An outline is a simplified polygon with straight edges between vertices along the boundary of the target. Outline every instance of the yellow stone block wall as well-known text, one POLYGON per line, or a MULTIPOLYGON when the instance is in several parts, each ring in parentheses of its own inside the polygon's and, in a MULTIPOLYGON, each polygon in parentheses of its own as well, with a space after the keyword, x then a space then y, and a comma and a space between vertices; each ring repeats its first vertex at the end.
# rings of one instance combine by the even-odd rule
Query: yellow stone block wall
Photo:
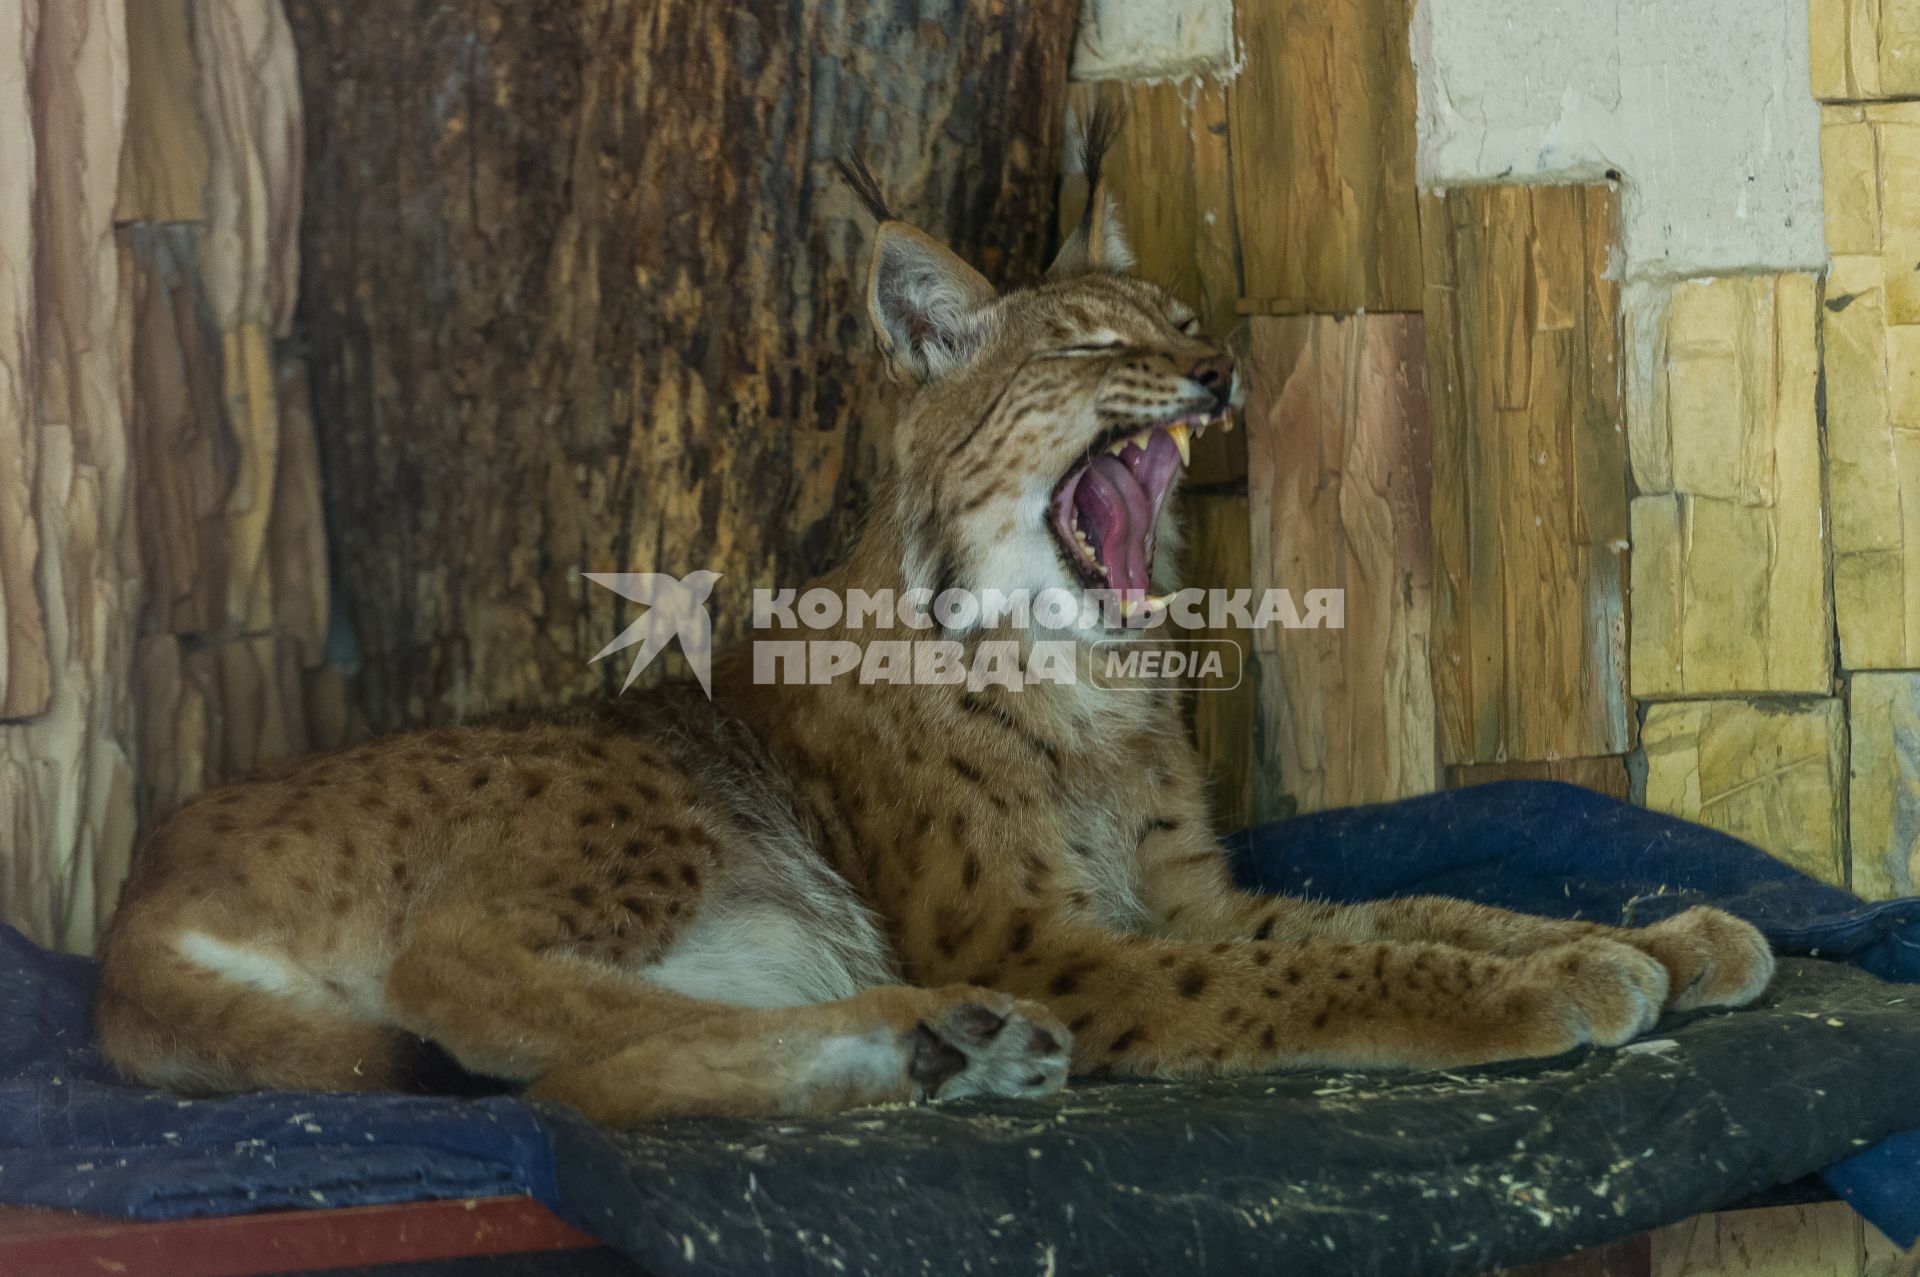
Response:
POLYGON ((1920 62, 1920 3, 1915 0, 1810 0, 1811 91, 1822 103, 1821 153, 1829 266, 1823 278, 1794 274, 1692 281, 1673 286, 1635 347, 1642 362, 1628 409, 1635 500, 1632 504, 1631 687, 1641 705, 1641 740, 1632 765, 1636 798, 1747 838, 1798 867, 1877 899, 1915 893, 1920 877, 1920 267, 1920 99, 1920 62))
POLYGON ((1633 624, 1630 645, 1630 685, 1635 697, 1774 692, 1827 693, 1831 682, 1831 612, 1822 529, 1822 489, 1817 412, 1819 281, 1806 273, 1696 280, 1674 286, 1653 334, 1653 366, 1646 399, 1630 417, 1630 454, 1637 492, 1631 506, 1633 624))
POLYGON ((1810 79, 1815 98, 1830 101, 1920 96, 1920 5, 1910 0, 1810 0, 1810 79))
POLYGON ((1641 746, 1645 762, 1644 799, 1647 805, 1708 824, 1763 847, 1796 868, 1830 882, 1845 882, 1846 707, 1836 698, 1799 703, 1782 697, 1746 700, 1710 700, 1655 703, 1645 709, 1641 746))
POLYGON ((1851 669, 1920 668, 1920 277, 1912 267, 1920 258, 1920 102, 1826 108, 1822 132, 1828 241, 1832 259, 1823 314, 1830 496, 1833 525, 1834 584, 1842 666, 1851 669))
POLYGON ((1641 736, 1633 762, 1635 796, 1650 807, 1697 820, 1752 842, 1807 873, 1841 885, 1848 881, 1848 743, 1846 706, 1835 680, 1834 627, 1819 416, 1822 280, 1804 272, 1684 281, 1647 300, 1628 412, 1632 479, 1630 686, 1641 707, 1641 736))
POLYGON ((1920 672, 1863 672, 1850 679, 1849 728, 1851 743, 1849 826, 1852 887, 1869 898, 1889 898, 1920 894, 1920 672))

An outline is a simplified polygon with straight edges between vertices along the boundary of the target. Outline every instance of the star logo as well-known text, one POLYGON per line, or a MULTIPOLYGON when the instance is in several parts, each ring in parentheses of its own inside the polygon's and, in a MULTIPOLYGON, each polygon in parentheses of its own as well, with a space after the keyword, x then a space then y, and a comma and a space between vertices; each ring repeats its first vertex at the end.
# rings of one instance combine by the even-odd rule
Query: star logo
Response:
POLYGON ((594 663, 613 653, 637 644, 638 648, 621 691, 630 687, 643 670, 676 636, 700 685, 711 700, 712 627, 705 604, 721 574, 701 569, 678 579, 662 573, 584 573, 585 578, 647 608, 640 617, 591 659, 594 663))

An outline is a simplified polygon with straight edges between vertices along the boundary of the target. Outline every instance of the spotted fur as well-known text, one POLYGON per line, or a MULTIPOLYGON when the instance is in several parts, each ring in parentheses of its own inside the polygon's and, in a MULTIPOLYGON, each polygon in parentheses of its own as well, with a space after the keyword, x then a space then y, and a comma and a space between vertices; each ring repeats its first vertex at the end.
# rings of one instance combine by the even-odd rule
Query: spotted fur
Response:
MULTIPOLYGON (((143 849, 104 947, 98 1021, 107 1053, 127 1076, 195 1093, 258 1087, 365 1088, 406 1086, 421 1045, 615 1124, 675 1113, 802 1113, 898 1099, 1049 1093, 1072 1071, 1171 1076, 1309 1066, 1449 1067, 1627 1041, 1665 1008, 1740 1004, 1758 995, 1772 971, 1767 947, 1749 925, 1704 909, 1637 932, 1520 916, 1444 899, 1407 899, 1344 908, 1235 890, 1211 830, 1201 766, 1171 692, 1071 686, 756 685, 746 650, 718 661, 712 704, 688 688, 659 689, 558 718, 418 732, 291 764, 196 799, 163 823, 143 849)), ((1100 190, 1048 281, 1004 296, 924 234, 890 220, 878 227, 868 302, 883 357, 916 388, 895 428, 893 481, 847 562, 819 584, 840 590, 1081 587, 1048 512, 1060 479, 1109 437, 1225 403, 1232 366, 1161 289, 1122 273, 1126 250, 1111 203, 1100 190)), ((1082 664, 1093 641, 1138 637, 1097 626, 1072 630, 1082 664)), ((1170 537, 1161 537, 1154 583, 1169 585, 1170 537)), ((1006 635, 975 628, 949 636, 972 646, 1006 635)))

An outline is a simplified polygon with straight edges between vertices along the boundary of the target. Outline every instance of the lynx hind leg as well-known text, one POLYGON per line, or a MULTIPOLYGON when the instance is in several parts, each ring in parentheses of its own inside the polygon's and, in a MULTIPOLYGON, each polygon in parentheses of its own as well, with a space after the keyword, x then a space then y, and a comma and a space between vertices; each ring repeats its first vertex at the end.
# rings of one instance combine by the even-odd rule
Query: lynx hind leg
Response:
POLYGON ((406 1035, 352 1013, 348 1008, 288 997, 228 980, 185 960, 134 926, 124 926, 103 956, 101 989, 96 1003, 96 1031, 104 1053, 124 1078, 189 1094, 213 1094, 255 1089, 326 1090, 392 1089, 407 1084, 413 1057, 406 1035))
POLYGON ((592 1064, 555 1068, 534 1083, 528 1097, 569 1103, 598 1124, 620 1126, 675 1115, 789 1116, 829 1113, 866 1105, 983 1096, 1039 1096, 1058 1091, 1066 1081, 1071 1035, 1045 1008, 994 991, 958 985, 936 990, 883 985, 839 1002, 774 1011, 713 1007, 709 1014, 663 1033, 652 1034, 592 1064))

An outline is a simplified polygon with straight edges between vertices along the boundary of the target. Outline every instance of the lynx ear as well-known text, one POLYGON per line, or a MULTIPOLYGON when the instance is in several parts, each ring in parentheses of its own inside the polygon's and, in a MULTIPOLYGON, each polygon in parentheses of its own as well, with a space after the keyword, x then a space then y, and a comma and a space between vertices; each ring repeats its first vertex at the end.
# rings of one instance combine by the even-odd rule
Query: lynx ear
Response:
POLYGON ((868 308, 881 347, 896 369, 921 382, 936 380, 964 362, 979 348, 986 336, 986 311, 997 296, 987 280, 937 241, 901 221, 887 221, 878 226, 868 280, 868 308))
POLYGON ((1095 271, 1122 273, 1132 269, 1135 259, 1120 222, 1116 200, 1102 186, 1090 195, 1088 210, 1062 245, 1047 273, 1052 279, 1095 271))

